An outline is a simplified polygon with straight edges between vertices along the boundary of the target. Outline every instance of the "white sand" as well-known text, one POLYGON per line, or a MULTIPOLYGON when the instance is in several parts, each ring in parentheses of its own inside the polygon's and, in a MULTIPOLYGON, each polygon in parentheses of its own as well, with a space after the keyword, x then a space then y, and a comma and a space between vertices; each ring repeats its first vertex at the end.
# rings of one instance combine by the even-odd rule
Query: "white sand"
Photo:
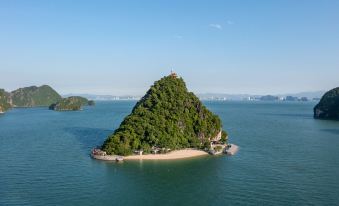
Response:
POLYGON ((165 160, 180 159, 194 157, 205 155, 208 155, 208 153, 204 151, 200 150, 192 149, 184 149, 182 150, 177 150, 164 154, 154 154, 138 155, 134 155, 122 157, 125 159, 123 160, 165 160))
MULTIPOLYGON (((204 151, 195 149, 191 149, 187 148, 189 149, 176 150, 165 154, 156 154, 136 155, 126 156, 108 155, 104 156, 96 155, 92 155, 93 158, 101 160, 110 161, 115 161, 118 157, 122 157, 124 161, 125 160, 168 160, 181 159, 195 157, 206 155, 208 155, 208 153, 204 151)), ((231 149, 230 147, 227 154, 230 155, 234 155, 239 149, 238 145, 232 144, 231 149)))

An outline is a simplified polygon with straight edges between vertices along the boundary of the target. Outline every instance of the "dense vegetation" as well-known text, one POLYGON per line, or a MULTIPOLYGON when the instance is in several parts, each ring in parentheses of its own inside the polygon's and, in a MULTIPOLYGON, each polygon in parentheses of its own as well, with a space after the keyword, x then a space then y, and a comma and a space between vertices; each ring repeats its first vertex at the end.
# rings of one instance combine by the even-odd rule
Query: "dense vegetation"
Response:
POLYGON ((325 93, 318 104, 314 107, 314 116, 315 118, 324 119, 334 119, 339 120, 339 87, 337 87, 325 93))
POLYGON ((20 107, 25 107, 44 106, 48 106, 60 100, 61 100, 61 96, 53 89, 49 86, 48 85, 44 85, 39 87, 34 86, 22 88, 20 88, 12 92, 11 91, 11 95, 13 106, 20 107))
MULTIPOLYGON (((210 146, 210 138, 215 137, 220 131, 222 127, 221 120, 215 115, 207 109, 193 93, 188 92, 185 84, 182 78, 177 78, 174 76, 167 76, 154 83, 146 94, 134 107, 131 114, 124 119, 120 126, 103 144, 102 149, 109 154, 127 155, 132 154, 134 150, 142 150, 146 153, 149 153, 152 147, 164 148, 173 150, 183 148, 205 148, 210 146)), ((223 135, 224 139, 226 135, 224 131, 223 135)))
POLYGON ((83 97, 77 96, 72 96, 70 97, 61 99, 61 100, 57 102, 50 105, 49 108, 49 109, 59 111, 73 111, 80 110, 82 106, 92 106, 95 104, 92 100, 90 101, 87 99, 83 97))
POLYGON ((11 109, 11 104, 8 102, 10 102, 9 98, 9 94, 2 89, 0 89, 0 112, 4 112, 8 110, 10 107, 11 109))

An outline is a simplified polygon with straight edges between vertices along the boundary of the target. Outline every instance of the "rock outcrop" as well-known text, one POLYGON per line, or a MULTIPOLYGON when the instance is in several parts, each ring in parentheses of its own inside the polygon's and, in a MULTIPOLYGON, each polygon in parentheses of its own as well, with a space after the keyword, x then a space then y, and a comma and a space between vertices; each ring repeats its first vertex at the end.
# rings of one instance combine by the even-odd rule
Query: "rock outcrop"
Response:
POLYGON ((328 119, 339 120, 339 87, 337 87, 325 93, 318 104, 314 107, 314 118, 321 119, 328 119))

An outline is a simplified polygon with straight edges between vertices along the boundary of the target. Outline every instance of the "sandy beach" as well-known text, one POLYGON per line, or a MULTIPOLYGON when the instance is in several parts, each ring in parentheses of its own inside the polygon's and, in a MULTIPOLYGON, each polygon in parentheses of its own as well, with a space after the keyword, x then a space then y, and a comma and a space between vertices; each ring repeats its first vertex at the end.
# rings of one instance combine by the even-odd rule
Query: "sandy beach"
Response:
POLYGON ((103 155, 105 156, 91 154, 91 156, 95 159, 109 161, 116 161, 118 157, 119 158, 123 158, 123 160, 170 160, 187 158, 200 156, 207 155, 209 154, 205 151, 193 149, 184 149, 182 150, 177 150, 164 154, 156 154, 136 155, 125 156, 111 155, 103 155))
MULTIPOLYGON (((177 150, 164 154, 156 154, 136 155, 125 156, 113 155, 94 155, 92 152, 91 156, 95 159, 103 160, 108 161, 116 161, 117 159, 126 160, 171 160, 188 158, 201 156, 205 155, 209 155, 209 153, 201 150, 186 148, 188 149, 177 150)), ((227 155, 235 155, 239 148, 236 144, 231 144, 232 146, 227 151, 227 155)))
POLYGON ((170 152, 166 154, 156 154, 138 155, 134 155, 122 157, 125 159, 123 160, 164 160, 181 159, 185 158, 194 157, 205 155, 208 155, 208 153, 204 151, 200 150, 190 149, 184 149, 182 150, 178 150, 170 152))

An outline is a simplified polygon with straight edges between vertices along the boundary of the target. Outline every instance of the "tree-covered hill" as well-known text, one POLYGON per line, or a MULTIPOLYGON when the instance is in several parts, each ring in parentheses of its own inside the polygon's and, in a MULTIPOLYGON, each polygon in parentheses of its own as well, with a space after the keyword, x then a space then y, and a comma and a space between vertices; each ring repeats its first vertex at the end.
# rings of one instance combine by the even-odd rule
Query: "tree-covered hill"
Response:
POLYGON ((1 89, 0 90, 0 113, 4 112, 11 108, 10 100, 9 97, 9 93, 5 92, 5 90, 1 89))
POLYGON ((48 85, 44 85, 39 87, 34 86, 22 88, 20 88, 16 90, 11 92, 11 97, 13 105, 13 106, 20 107, 25 107, 44 106, 48 106, 62 99, 60 95, 53 89, 49 86, 48 85))
POLYGON ((339 87, 337 87, 325 93, 318 104, 314 107, 314 118, 325 119, 332 119, 339 120, 339 87))
POLYGON ((92 106, 95 104, 92 100, 90 101, 87 99, 83 97, 77 96, 72 96, 70 97, 61 99, 61 100, 57 102, 50 105, 49 108, 49 109, 57 111, 73 111, 80 110, 82 106, 92 106))
MULTIPOLYGON (((164 148, 173 150, 183 148, 201 148, 209 147, 211 138, 214 138, 222 130, 222 123, 218 116, 209 111, 192 92, 188 92, 185 83, 182 78, 178 78, 174 75, 170 75, 162 78, 154 83, 143 98, 133 108, 132 113, 125 118, 118 129, 104 142, 102 149, 109 154, 127 155, 132 154, 134 150, 142 150, 146 153, 149 153, 152 147, 164 148)), ((224 131, 223 135, 224 139, 226 135, 224 131)))

